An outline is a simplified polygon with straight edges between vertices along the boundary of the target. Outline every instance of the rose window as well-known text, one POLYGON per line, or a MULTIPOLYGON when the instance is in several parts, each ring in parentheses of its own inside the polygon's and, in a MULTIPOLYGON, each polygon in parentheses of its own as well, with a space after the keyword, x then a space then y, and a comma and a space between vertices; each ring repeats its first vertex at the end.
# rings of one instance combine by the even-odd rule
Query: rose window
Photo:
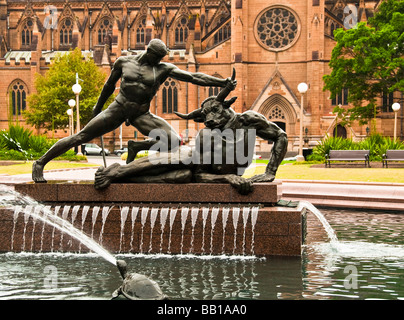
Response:
POLYGON ((276 51, 285 49, 291 46, 297 40, 299 33, 299 26, 297 18, 290 10, 280 7, 275 7, 264 11, 256 20, 256 37, 258 42, 267 49, 276 51))

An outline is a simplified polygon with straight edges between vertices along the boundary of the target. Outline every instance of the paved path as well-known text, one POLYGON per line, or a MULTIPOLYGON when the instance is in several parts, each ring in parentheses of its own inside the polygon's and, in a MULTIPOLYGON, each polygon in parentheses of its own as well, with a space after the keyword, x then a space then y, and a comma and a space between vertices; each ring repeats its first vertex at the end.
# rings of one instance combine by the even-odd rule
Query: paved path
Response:
MULTIPOLYGON (((282 180, 282 199, 291 200, 304 200, 309 201, 316 206, 321 207, 351 208, 374 209, 389 212, 393 210, 400 213, 404 213, 404 184, 390 183, 341 182, 337 181, 286 180, 282 180)), ((47 180, 64 180, 68 181, 87 180, 93 181, 96 168, 89 168, 45 171, 44 175, 47 180)), ((18 183, 32 182, 31 174, 7 176, 9 175, 0 175, 0 184, 12 185, 18 183)), ((126 163, 117 157, 107 157, 107 165, 117 162, 122 164, 126 163)), ((103 165, 103 158, 90 158, 89 163, 103 165)))
POLYGON ((404 184, 392 183, 374 183, 352 182, 326 181, 290 180, 283 180, 282 184, 283 190, 283 194, 282 198, 288 200, 305 200, 310 202, 314 205, 318 207, 351 208, 383 210, 387 212, 393 210, 399 212, 404 213, 404 184))

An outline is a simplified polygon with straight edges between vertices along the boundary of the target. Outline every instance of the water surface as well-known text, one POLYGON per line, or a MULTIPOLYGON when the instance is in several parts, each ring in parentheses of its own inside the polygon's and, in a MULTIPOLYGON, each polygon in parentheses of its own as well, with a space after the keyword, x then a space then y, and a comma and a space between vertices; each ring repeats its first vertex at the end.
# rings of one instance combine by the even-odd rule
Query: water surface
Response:
MULTIPOLYGON (((144 274, 153 278, 172 299, 202 299, 206 300, 225 299, 255 299, 259 300, 278 299, 404 299, 404 214, 398 214, 349 210, 337 210, 321 209, 323 213, 335 231, 339 242, 331 245, 322 225, 313 214, 308 214, 308 235, 302 258, 264 258, 232 256, 204 256, 178 255, 174 256, 162 255, 140 255, 126 254, 115 256, 127 261, 130 271, 144 274)), ((26 253, 0 253, 0 299, 110 299, 113 291, 121 284, 121 278, 116 268, 110 263, 95 254, 46 253, 42 254, 26 253)))

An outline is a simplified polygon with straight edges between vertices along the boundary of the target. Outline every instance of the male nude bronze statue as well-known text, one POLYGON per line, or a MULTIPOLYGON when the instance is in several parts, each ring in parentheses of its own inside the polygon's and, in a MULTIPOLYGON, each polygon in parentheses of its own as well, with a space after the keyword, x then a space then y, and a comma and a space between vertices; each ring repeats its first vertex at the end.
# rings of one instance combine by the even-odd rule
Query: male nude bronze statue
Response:
MULTIPOLYGON (((119 57, 114 64, 111 73, 104 86, 97 102, 93 110, 94 118, 78 133, 60 140, 51 147, 41 158, 34 162, 32 172, 32 179, 36 182, 46 182, 43 176, 44 167, 48 162, 72 148, 78 146, 117 128, 124 122, 128 122, 146 136, 153 130, 158 129, 164 131, 169 139, 167 149, 180 144, 180 137, 168 122, 150 112, 150 103, 161 85, 168 77, 198 85, 205 86, 225 87, 230 81, 234 87, 236 82, 229 79, 221 79, 201 73, 193 73, 182 70, 170 63, 160 62, 169 51, 165 44, 159 39, 152 39, 149 44, 146 51, 138 55, 119 57), (114 102, 110 104, 106 110, 102 111, 104 104, 114 91, 116 83, 121 79, 120 90, 114 102)), ((137 150, 146 150, 156 143, 156 140, 150 139, 138 142, 137 150)))
POLYGON ((228 183, 237 189, 238 193, 245 194, 251 193, 253 182, 270 182, 274 180, 278 168, 286 153, 288 141, 286 133, 274 123, 269 121, 262 115, 251 110, 241 113, 236 113, 230 106, 235 102, 236 98, 224 100, 233 88, 230 82, 218 95, 207 98, 202 104, 201 108, 197 109, 186 115, 175 113, 182 118, 204 123, 205 127, 197 134, 195 148, 191 150, 164 152, 157 153, 151 156, 138 159, 126 165, 113 164, 107 168, 100 167, 95 174, 95 188, 100 189, 108 187, 112 182, 157 183, 188 183, 192 182, 207 183, 228 183), (256 175, 247 179, 241 176, 246 167, 251 163, 253 154, 246 149, 255 148, 255 135, 274 142, 271 152, 271 156, 264 174, 256 175), (243 157, 234 157, 234 153, 242 153, 243 157), (248 138, 251 132, 255 133, 252 139, 248 138), (229 135, 222 135, 226 130, 229 135), (220 162, 215 161, 220 158, 220 162))

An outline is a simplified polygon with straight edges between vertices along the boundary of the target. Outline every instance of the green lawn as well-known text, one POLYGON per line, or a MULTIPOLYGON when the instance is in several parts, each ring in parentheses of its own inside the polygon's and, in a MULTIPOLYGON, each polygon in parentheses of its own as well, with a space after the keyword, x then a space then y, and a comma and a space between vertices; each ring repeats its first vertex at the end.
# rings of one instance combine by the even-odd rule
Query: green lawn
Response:
MULTIPOLYGON (((288 163, 280 166, 276 176, 277 179, 291 179, 314 180, 352 181, 379 182, 404 183, 404 168, 347 168, 337 167, 333 168, 315 167, 311 164, 302 164, 296 165, 288 163)), ((32 170, 32 162, 22 162, 18 164, 0 166, 0 174, 16 175, 19 174, 29 174, 32 170)), ((69 168, 92 167, 96 167, 99 165, 79 162, 52 161, 45 166, 46 170, 69 168)), ((253 169, 248 169, 243 176, 248 177, 265 172, 265 166, 268 160, 259 160, 255 162, 259 165, 253 169)))
MULTIPOLYGON (((375 182, 404 183, 404 168, 337 168, 312 168, 312 164, 302 164, 296 165, 290 164, 280 165, 275 179, 291 179, 314 180, 352 181, 375 182)), ((244 176, 249 177, 253 175, 263 173, 265 170, 265 166, 260 166, 252 170, 250 169, 245 172, 244 176)))
MULTIPOLYGON (((21 163, 10 165, 0 165, 0 174, 16 175, 21 174, 27 174, 32 172, 32 162, 21 162, 21 163)), ((50 170, 68 168, 94 167, 98 167, 98 165, 80 162, 51 161, 46 165, 45 170, 50 170)))

